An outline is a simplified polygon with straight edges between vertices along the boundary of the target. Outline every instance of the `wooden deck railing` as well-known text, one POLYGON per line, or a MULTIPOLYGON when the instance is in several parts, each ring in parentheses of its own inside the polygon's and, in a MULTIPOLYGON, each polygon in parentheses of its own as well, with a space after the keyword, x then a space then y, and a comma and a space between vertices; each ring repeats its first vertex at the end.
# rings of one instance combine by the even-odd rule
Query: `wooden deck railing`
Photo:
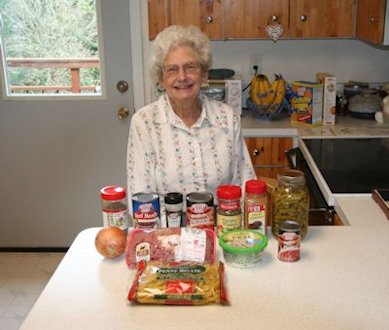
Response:
POLYGON ((73 93, 80 93, 85 90, 94 92, 96 90, 96 86, 81 86, 80 81, 80 68, 100 68, 100 62, 98 58, 68 58, 64 59, 50 58, 7 58, 7 63, 8 67, 13 68, 64 68, 69 69, 71 84, 70 86, 30 86, 26 85, 22 86, 11 86, 11 91, 15 92, 19 91, 30 92, 42 91, 43 94, 46 91, 69 91, 73 93))

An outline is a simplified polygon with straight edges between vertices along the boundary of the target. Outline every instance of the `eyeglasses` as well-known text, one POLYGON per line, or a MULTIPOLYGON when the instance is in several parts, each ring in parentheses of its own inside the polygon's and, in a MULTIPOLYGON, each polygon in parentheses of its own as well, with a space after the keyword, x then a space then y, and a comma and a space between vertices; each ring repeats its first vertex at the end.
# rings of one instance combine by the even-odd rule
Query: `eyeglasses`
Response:
POLYGON ((181 67, 185 74, 194 74, 198 72, 201 66, 200 63, 196 62, 192 63, 193 62, 189 62, 182 65, 181 66, 177 65, 171 65, 163 66, 162 69, 165 74, 169 77, 174 77, 178 75, 180 71, 180 67, 181 67))

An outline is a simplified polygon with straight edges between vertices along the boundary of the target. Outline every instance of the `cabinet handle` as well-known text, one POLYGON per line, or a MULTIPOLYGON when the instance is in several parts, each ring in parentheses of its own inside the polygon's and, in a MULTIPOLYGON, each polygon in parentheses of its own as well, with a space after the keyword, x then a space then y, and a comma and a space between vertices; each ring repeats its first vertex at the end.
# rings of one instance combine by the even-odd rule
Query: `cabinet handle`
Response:
POLYGON ((272 15, 271 19, 273 22, 277 22, 279 18, 278 17, 277 15, 272 15))
POLYGON ((370 17, 370 19, 369 19, 371 23, 374 23, 378 21, 378 18, 376 17, 370 17))
POLYGON ((259 155, 261 151, 258 149, 253 149, 252 154, 254 156, 258 156, 259 155))
POLYGON ((300 18, 302 22, 305 22, 307 20, 307 16, 305 15, 301 15, 300 18))
POLYGON ((212 23, 213 21, 213 16, 207 16, 206 21, 207 19, 207 23, 212 23))

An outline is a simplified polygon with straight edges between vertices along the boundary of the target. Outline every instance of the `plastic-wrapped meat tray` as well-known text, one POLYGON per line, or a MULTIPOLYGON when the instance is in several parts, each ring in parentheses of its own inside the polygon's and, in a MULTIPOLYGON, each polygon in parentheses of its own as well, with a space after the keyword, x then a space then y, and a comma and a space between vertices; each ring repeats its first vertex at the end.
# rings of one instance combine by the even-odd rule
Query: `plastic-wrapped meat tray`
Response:
POLYGON ((126 257, 126 263, 131 268, 135 268, 138 262, 142 260, 149 261, 189 261, 213 263, 216 259, 216 248, 215 246, 216 236, 214 231, 209 229, 178 228, 141 229, 137 228, 130 231, 127 238, 126 257))

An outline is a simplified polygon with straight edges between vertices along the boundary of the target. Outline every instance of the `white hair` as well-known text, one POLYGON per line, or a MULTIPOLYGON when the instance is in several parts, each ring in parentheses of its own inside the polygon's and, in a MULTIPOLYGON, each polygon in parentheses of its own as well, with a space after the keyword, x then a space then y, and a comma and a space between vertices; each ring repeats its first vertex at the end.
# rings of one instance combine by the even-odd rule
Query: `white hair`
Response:
POLYGON ((207 35, 198 28, 194 26, 187 26, 173 25, 166 28, 157 35, 153 45, 150 61, 150 75, 153 82, 158 82, 162 77, 162 67, 171 49, 179 45, 186 45, 192 47, 194 51, 198 54, 201 67, 204 72, 208 71, 211 66, 212 58, 209 39, 207 35))

